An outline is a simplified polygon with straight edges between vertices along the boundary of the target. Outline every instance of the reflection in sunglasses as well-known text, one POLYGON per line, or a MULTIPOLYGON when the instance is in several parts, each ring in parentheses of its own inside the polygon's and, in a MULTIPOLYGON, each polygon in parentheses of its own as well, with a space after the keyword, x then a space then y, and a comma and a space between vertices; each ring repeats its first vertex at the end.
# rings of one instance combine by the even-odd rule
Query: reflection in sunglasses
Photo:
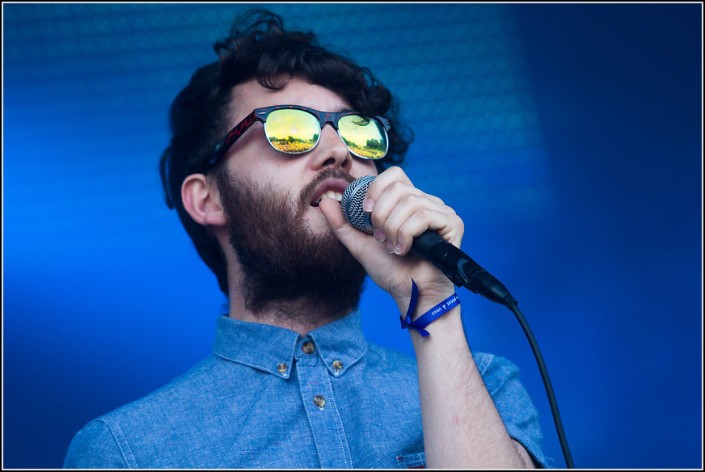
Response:
POLYGON ((301 153, 306 152, 314 148, 318 140, 318 134, 315 134, 312 138, 306 139, 296 138, 292 136, 289 136, 285 138, 272 137, 268 138, 270 142, 275 149, 288 153, 301 153))
MULTIPOLYGON (((317 117, 303 110, 292 109, 274 110, 267 118, 265 125, 265 132, 272 146, 279 151, 296 154, 309 151, 314 148, 318 141, 320 130, 320 124, 317 117)), ((386 153, 387 143, 381 127, 375 120, 358 115, 348 115, 340 118, 337 123, 338 133, 351 152, 356 155, 368 158, 382 158, 386 153)))

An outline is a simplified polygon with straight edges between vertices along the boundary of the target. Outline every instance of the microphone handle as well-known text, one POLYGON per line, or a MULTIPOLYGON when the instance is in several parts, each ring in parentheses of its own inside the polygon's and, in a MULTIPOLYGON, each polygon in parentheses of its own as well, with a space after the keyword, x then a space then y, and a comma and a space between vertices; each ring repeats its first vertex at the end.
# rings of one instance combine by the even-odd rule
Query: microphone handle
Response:
POLYGON ((427 260, 444 273, 456 286, 465 287, 473 292, 483 296, 494 302, 510 307, 517 303, 503 284, 491 274, 484 269, 465 253, 446 241, 436 232, 429 230, 413 240, 411 252, 427 260))

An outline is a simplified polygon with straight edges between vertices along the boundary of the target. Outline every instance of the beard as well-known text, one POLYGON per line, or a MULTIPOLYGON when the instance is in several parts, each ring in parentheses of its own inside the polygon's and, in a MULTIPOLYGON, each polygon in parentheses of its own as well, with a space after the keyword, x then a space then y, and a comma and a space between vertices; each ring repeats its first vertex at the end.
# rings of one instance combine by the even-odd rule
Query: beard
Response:
POLYGON ((301 191, 297 198, 291 197, 270 183, 260 186, 250 182, 232 180, 226 171, 219 176, 218 187, 228 222, 231 246, 239 261, 244 277, 240 287, 246 307, 256 316, 263 314, 309 323, 322 323, 339 319, 358 306, 362 292, 366 271, 330 230, 319 233, 313 231, 303 217, 310 208, 310 201, 317 186, 322 180, 331 177, 352 180, 348 174, 326 169, 301 191))

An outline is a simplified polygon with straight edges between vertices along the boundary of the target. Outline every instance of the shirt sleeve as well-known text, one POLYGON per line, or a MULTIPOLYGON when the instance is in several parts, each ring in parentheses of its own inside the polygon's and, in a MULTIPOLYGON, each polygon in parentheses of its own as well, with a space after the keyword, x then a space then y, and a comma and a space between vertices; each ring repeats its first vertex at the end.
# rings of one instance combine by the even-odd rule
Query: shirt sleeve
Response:
POLYGON ((129 463, 115 435, 106 422, 99 419, 91 422, 78 432, 73 438, 66 455, 63 467, 67 469, 90 469, 99 468, 112 469, 137 467, 129 463))
POLYGON ((542 451, 543 436, 541 430, 537 411, 524 387, 519 380, 519 369, 514 363, 502 357, 480 353, 474 356, 475 360, 484 382, 504 423, 510 437, 522 444, 534 461, 536 465, 544 468, 548 467, 547 460, 542 451))

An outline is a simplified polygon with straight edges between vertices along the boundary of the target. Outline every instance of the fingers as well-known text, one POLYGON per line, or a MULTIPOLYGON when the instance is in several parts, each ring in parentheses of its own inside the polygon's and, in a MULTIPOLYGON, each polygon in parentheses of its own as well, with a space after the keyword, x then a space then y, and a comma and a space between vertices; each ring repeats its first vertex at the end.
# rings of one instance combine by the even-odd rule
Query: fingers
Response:
POLYGON ((437 232, 447 241, 459 247, 464 229, 463 223, 454 210, 437 197, 425 193, 415 187, 401 169, 393 167, 379 175, 370 186, 364 206, 367 211, 371 211, 371 219, 376 240, 385 244, 387 251, 402 255, 407 254, 411 248, 413 239, 429 229, 437 232))

